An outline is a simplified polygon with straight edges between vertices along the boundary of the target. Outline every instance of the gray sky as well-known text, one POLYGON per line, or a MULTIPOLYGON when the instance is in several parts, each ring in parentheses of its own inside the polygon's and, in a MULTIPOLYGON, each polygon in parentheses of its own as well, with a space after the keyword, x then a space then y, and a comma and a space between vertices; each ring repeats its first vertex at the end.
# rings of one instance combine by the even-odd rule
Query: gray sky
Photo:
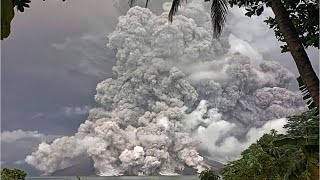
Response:
POLYGON ((116 22, 116 12, 112 5, 112 1, 91 1, 77 0, 77 4, 72 1, 63 3, 59 1, 32 1, 31 8, 22 13, 17 12, 12 24, 12 32, 8 39, 2 42, 2 114, 2 130, 14 130, 20 128, 26 130, 38 130, 45 133, 54 134, 68 133, 75 130, 77 126, 84 118, 75 120, 71 117, 64 117, 63 110, 64 107, 79 107, 87 105, 92 105, 95 92, 95 86, 100 80, 110 77, 110 73, 114 58, 113 52, 105 47, 107 40, 107 34, 112 31, 116 22), (92 6, 99 3, 99 5, 92 6))
MULTIPOLYGON (((24 13, 17 12, 12 22, 12 30, 9 38, 1 42, 1 70, 2 104, 1 123, 2 141, 1 162, 2 166, 14 166, 26 169, 30 175, 38 175, 35 170, 21 161, 27 155, 33 151, 41 141, 49 142, 57 135, 70 135, 75 133, 80 123, 85 121, 89 109, 96 105, 94 101, 96 83, 111 76, 111 69, 115 61, 114 51, 106 48, 107 36, 115 27, 119 13, 112 0, 71 0, 63 1, 47 1, 32 1, 30 9, 26 9, 24 13), (7 136, 12 138, 6 140, 7 136), (24 131, 15 131, 20 129, 24 131)), ((256 17, 252 19, 243 16, 242 10, 233 10, 228 25, 236 36, 247 41, 259 50, 266 59, 277 60, 296 74, 297 71, 290 54, 282 54, 273 33, 262 21, 264 17, 256 17)), ((319 68, 318 49, 311 48, 308 52, 317 72, 319 68)), ((271 13, 266 11, 266 16, 271 13)))
POLYGON ((98 82, 110 76, 112 66, 115 61, 114 53, 106 47, 108 34, 112 32, 117 22, 118 13, 111 0, 68 0, 67 2, 57 1, 32 1, 31 8, 27 9, 22 13, 16 12, 12 24, 12 31, 8 39, 1 42, 1 78, 2 95, 1 132, 8 131, 11 137, 19 135, 13 130, 22 129, 22 134, 28 134, 9 141, 3 141, 7 136, 1 135, 1 162, 2 166, 14 166, 26 169, 31 176, 39 174, 30 166, 21 161, 36 148, 41 141, 50 141, 51 135, 66 135, 73 134, 81 123, 85 121, 88 110, 94 105, 95 86, 98 82), (39 136, 32 131, 38 131, 43 136, 39 136))

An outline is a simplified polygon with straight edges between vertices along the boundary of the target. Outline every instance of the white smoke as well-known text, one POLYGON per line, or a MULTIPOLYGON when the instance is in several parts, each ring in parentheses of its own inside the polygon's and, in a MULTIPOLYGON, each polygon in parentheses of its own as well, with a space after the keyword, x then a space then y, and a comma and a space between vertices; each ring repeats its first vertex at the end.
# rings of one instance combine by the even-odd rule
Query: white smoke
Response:
POLYGON ((210 156, 219 161, 225 163, 225 162, 234 160, 240 157, 242 151, 248 147, 253 143, 265 133, 269 133, 273 129, 277 129, 279 133, 286 133, 285 129, 282 128, 287 121, 285 118, 277 119, 266 122, 262 127, 253 127, 248 131, 246 133, 243 139, 244 140, 240 140, 232 134, 239 127, 235 124, 221 119, 221 115, 216 108, 210 109, 208 111, 208 104, 206 100, 202 100, 196 110, 192 112, 186 120, 185 124, 187 128, 190 128, 193 133, 195 138, 200 140, 201 142, 199 149, 203 151, 207 151, 210 155, 210 156), (204 117, 207 112, 208 115, 205 119, 204 117))
MULTIPOLYGON (((80 156, 88 156, 93 159, 95 168, 102 175, 115 175, 128 174, 132 175, 151 174, 172 174, 181 172, 185 166, 193 167, 199 171, 209 168, 204 162, 200 152, 223 162, 240 157, 240 152, 263 134, 273 128, 283 131, 282 127, 285 122, 282 118, 304 109, 304 104, 300 94, 285 89, 294 78, 293 74, 276 62, 251 63, 249 58, 239 53, 230 52, 229 38, 233 37, 227 32, 218 39, 212 39, 212 31, 210 19, 206 6, 202 1, 192 0, 174 18, 173 24, 169 24, 167 19, 168 11, 158 16, 147 9, 139 7, 131 8, 125 16, 121 16, 115 31, 109 35, 108 47, 116 50, 117 64, 113 67, 114 77, 105 80, 98 84, 95 99, 102 106, 91 110, 87 121, 80 125, 77 133, 73 136, 56 139, 52 144, 41 143, 37 151, 26 158, 26 162, 47 173, 70 166, 80 156)), ((169 4, 165 3, 163 7, 167 9, 169 4)), ((244 47, 251 46, 247 43, 244 47)))

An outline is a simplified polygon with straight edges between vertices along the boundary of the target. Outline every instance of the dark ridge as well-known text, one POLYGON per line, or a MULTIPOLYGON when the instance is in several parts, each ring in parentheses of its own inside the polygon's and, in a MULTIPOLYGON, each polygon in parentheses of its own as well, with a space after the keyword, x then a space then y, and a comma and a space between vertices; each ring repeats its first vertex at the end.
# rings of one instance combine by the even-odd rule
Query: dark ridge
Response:
POLYGON ((87 158, 82 159, 76 164, 72 166, 59 170, 56 171, 51 174, 51 176, 95 176, 96 174, 96 172, 94 168, 94 164, 93 160, 89 157, 85 157, 87 158))

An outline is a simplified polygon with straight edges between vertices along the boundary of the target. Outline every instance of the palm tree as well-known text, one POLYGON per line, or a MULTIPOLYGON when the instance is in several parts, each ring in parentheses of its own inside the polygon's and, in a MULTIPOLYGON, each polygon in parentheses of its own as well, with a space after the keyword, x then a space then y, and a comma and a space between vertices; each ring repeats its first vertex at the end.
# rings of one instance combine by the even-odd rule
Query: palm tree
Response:
MULTIPOLYGON (((226 17, 228 12, 228 4, 227 0, 212 0, 211 9, 211 18, 213 29, 213 34, 215 38, 218 38, 221 34, 226 21, 226 17)), ((177 12, 179 7, 183 1, 188 1, 186 0, 173 0, 171 8, 169 14, 169 21, 171 22, 173 21, 173 17, 176 13, 177 12)), ((206 2, 211 1, 209 0, 203 0, 206 2)))

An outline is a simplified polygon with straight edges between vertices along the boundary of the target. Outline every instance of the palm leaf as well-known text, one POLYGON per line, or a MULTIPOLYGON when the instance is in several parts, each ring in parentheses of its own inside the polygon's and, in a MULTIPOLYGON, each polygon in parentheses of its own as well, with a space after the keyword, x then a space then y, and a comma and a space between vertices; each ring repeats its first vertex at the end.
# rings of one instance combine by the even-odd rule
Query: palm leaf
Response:
MULTIPOLYGON (((228 11, 228 4, 227 0, 212 0, 211 11, 211 17, 213 29, 213 35, 216 39, 217 38, 221 35, 223 28, 225 24, 228 11)), ((173 0, 172 3, 172 5, 169 14, 169 20, 172 24, 173 18, 173 16, 177 13, 178 9, 182 2, 187 1, 185 0, 173 0)), ((209 0, 203 0, 206 2, 211 1, 209 0)))
POLYGON ((212 1, 211 12, 211 19, 213 27, 213 36, 216 38, 218 38, 221 34, 226 21, 226 17, 228 12, 228 4, 227 0, 214 0, 212 1))
POLYGON ((170 22, 172 23, 173 19, 173 17, 177 12, 180 5, 181 7, 181 3, 185 1, 188 1, 186 0, 173 0, 172 3, 172 5, 170 10, 169 15, 168 17, 170 22))
POLYGON ((306 172, 306 168, 307 162, 306 158, 303 158, 297 162, 290 167, 284 176, 284 180, 296 179, 297 178, 301 175, 302 175, 305 170, 306 172))
POLYGON ((150 0, 146 0, 145 8, 147 8, 150 0))
POLYGON ((303 97, 303 98, 307 103, 308 108, 311 109, 315 108, 316 106, 311 96, 309 91, 308 90, 305 85, 305 83, 302 77, 300 75, 297 79, 297 80, 299 84, 299 88, 302 93, 303 97))
POLYGON ((277 140, 273 141, 272 143, 277 147, 279 147, 285 145, 302 146, 310 145, 313 146, 318 146, 319 144, 319 137, 303 137, 299 136, 301 137, 295 137, 291 138, 291 137, 284 138, 277 140))

